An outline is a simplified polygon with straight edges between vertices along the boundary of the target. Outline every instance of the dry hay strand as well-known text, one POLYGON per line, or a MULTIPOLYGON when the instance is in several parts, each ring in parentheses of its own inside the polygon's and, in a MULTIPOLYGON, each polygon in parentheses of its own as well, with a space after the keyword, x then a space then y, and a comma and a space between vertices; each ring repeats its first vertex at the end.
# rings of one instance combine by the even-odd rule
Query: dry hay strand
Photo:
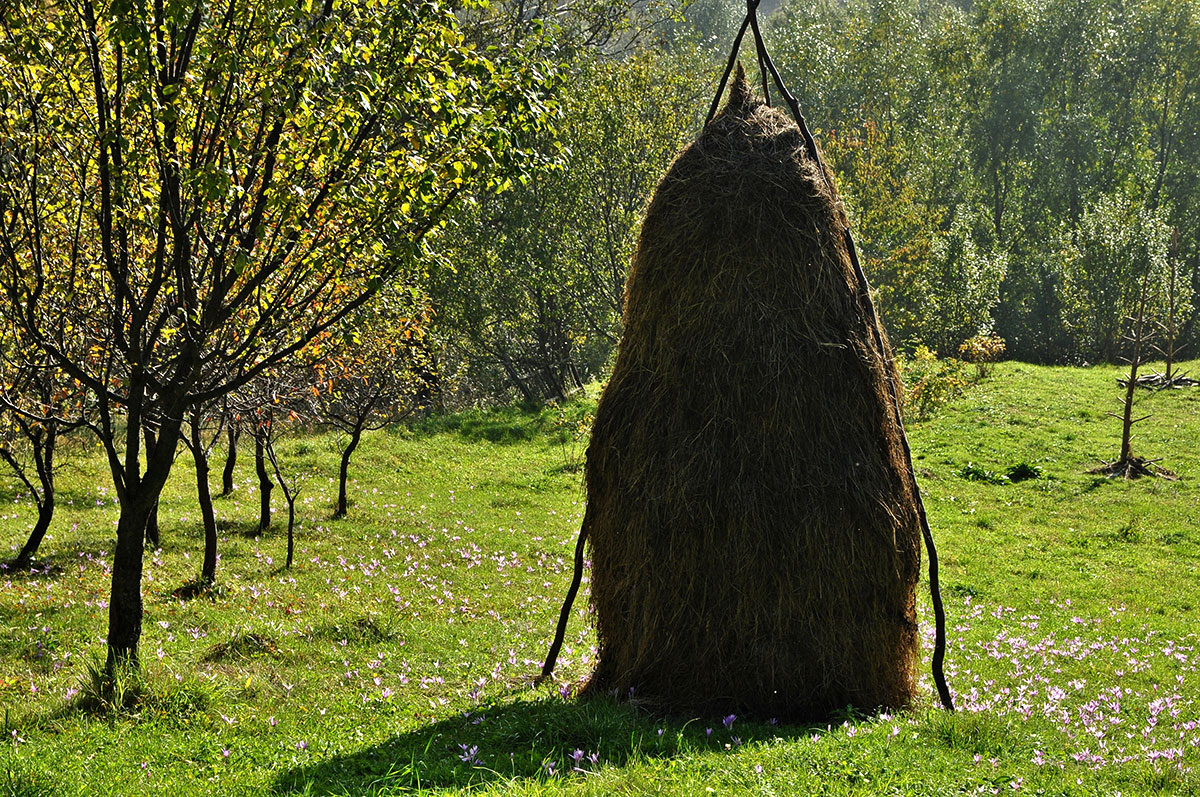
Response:
POLYGON ((806 153, 796 123, 753 96, 740 69, 724 109, 676 159, 649 204, 627 284, 623 335, 614 371, 599 404, 586 464, 587 504, 583 530, 592 546, 591 600, 599 638, 598 665, 585 691, 630 696, 654 710, 687 714, 736 713, 783 719, 823 718, 845 707, 900 709, 913 702, 919 643, 915 609, 921 535, 911 477, 889 388, 892 355, 875 344, 876 317, 855 276, 843 236, 844 210, 806 153))
POLYGON ((1109 478, 1120 478, 1128 480, 1144 477, 1155 477, 1170 481, 1178 481, 1178 475, 1168 469, 1157 464, 1161 460, 1155 459, 1151 460, 1135 455, 1128 458, 1106 463, 1087 472, 1091 474, 1103 475, 1109 478))
MULTIPOLYGON (((1163 374, 1157 373, 1137 375, 1135 386, 1139 388, 1158 390, 1182 388, 1200 386, 1200 381, 1189 377, 1182 373, 1175 373, 1169 378, 1163 374)), ((1118 378, 1117 382, 1120 387, 1127 388, 1129 383, 1127 378, 1118 378)))

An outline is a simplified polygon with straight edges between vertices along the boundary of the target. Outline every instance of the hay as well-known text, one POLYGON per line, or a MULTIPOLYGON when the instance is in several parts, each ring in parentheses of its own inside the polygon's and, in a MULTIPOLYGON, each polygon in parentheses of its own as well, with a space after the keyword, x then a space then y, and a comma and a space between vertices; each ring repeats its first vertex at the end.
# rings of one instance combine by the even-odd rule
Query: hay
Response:
POLYGON ((733 712, 784 719, 816 719, 848 706, 901 708, 912 702, 919 645, 915 608, 921 537, 915 498, 888 389, 890 352, 877 347, 872 326, 878 322, 858 287, 842 235, 845 213, 803 149, 801 134, 792 120, 753 96, 740 69, 724 109, 672 165, 649 205, 626 289, 625 328, 613 374, 600 400, 586 466, 588 501, 584 524, 593 562, 591 596, 599 638, 599 662, 586 690, 629 695, 651 707, 675 713, 733 712))

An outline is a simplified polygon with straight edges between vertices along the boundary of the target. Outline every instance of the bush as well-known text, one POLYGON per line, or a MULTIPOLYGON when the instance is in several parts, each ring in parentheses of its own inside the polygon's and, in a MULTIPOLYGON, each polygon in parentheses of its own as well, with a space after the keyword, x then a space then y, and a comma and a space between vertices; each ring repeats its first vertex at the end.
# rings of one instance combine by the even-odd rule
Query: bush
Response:
POLYGON ((1044 470, 1041 466, 1033 465, 1023 461, 1009 468, 1003 473, 988 470, 970 461, 955 474, 967 480, 985 482, 993 484, 1006 484, 1041 478, 1044 474, 1044 470))
POLYGON ((976 379, 982 379, 989 376, 994 365, 1006 352, 1006 345, 1004 340, 994 332, 986 335, 981 334, 970 338, 962 343, 958 350, 960 358, 967 362, 976 365, 976 379))
POLYGON ((963 361, 952 358, 939 359, 931 349, 925 346, 918 346, 912 357, 899 357, 898 362, 904 384, 904 414, 907 419, 920 421, 928 419, 939 408, 961 393, 968 383, 964 375, 965 365, 963 361))
POLYGON ((1009 483, 1009 478, 1007 475, 988 470, 970 461, 966 465, 957 471, 957 475, 967 480, 984 482, 994 484, 1004 484, 1009 483))
POLYGON ((1044 474, 1044 470, 1041 466, 1033 465, 1023 461, 1009 468, 1006 473, 1008 479, 1014 483, 1027 480, 1041 478, 1044 474))

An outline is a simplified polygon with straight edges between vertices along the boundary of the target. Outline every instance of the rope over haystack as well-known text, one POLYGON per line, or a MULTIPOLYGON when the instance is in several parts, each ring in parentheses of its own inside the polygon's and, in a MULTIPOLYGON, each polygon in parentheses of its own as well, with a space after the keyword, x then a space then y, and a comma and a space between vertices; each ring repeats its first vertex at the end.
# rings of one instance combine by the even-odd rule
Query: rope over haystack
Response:
POLYGON ((796 123, 755 97, 740 69, 723 110, 677 158, 650 202, 626 288, 624 330, 614 371, 600 401, 587 458, 588 503, 582 532, 590 542, 593 566, 591 593, 599 640, 598 664, 587 690, 618 693, 673 713, 735 712, 794 719, 823 717, 846 706, 902 708, 914 698, 919 644, 915 611, 921 531, 900 428, 890 403, 887 344, 853 269, 843 234, 846 215, 807 152, 796 123))

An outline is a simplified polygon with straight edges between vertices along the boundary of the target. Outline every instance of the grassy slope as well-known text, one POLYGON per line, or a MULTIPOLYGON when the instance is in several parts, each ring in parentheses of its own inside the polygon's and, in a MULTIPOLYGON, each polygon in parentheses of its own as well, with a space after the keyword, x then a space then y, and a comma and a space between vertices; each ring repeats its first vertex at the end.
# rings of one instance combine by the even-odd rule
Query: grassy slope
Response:
MULTIPOLYGON (((1115 369, 1057 369, 1008 364, 910 435, 943 563, 943 584, 953 631, 947 668, 962 711, 951 717, 925 706, 893 719, 847 715, 819 728, 656 718, 617 703, 564 701, 556 687, 530 689, 569 577, 570 557, 581 513, 580 445, 555 433, 586 413, 586 405, 529 415, 512 409, 440 420, 422 429, 385 431, 368 439, 355 461, 350 519, 330 522, 337 454, 331 439, 317 437, 291 444, 287 460, 304 473, 297 567, 281 572, 283 538, 245 536, 258 508, 249 462, 242 461, 236 495, 218 502, 224 534, 218 595, 181 602, 170 594, 198 573, 200 539, 188 464, 182 458, 162 506, 164 549, 147 555, 145 653, 150 693, 133 715, 91 715, 77 708, 87 665, 102 654, 114 506, 95 457, 63 474, 65 507, 44 546, 49 572, 0 575, 0 696, 8 741, 0 755, 0 793, 351 793, 472 788, 509 793, 962 793, 1004 791, 1085 794, 1198 791, 1200 750, 1196 636, 1200 534, 1196 526, 1200 390, 1149 396, 1135 446, 1179 473, 1180 481, 1110 482, 1085 473, 1117 448, 1115 369), (967 462, 997 472, 1022 461, 1043 466, 1046 478, 1014 484, 987 484, 957 476, 967 462)), ((593 640, 578 608, 559 671, 568 681, 586 675, 593 640)), ((14 545, 33 520, 30 506, 9 494, 0 521, 14 545)))

